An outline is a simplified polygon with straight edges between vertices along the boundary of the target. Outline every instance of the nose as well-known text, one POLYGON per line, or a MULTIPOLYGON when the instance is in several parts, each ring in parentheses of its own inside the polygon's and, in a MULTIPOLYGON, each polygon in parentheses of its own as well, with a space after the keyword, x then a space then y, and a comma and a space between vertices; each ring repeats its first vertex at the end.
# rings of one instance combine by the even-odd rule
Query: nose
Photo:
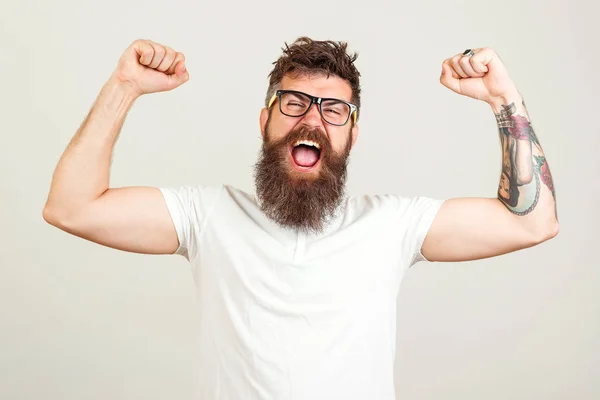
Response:
POLYGON ((308 111, 303 117, 303 122, 312 128, 324 128, 323 122, 321 115, 319 111, 319 105, 315 103, 312 103, 308 111))

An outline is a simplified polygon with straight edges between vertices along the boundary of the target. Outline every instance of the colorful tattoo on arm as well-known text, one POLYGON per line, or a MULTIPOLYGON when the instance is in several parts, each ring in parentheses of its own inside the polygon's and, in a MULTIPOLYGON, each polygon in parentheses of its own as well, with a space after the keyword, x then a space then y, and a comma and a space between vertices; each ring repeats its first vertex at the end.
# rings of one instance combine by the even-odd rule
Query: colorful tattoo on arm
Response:
POLYGON ((550 171, 538 139, 528 117, 527 111, 523 102, 524 115, 517 114, 516 104, 502 105, 502 110, 495 115, 499 129, 502 148, 502 172, 498 192, 498 197, 512 213, 519 215, 526 215, 533 211, 538 203, 540 195, 540 180, 549 189, 553 197, 555 196, 554 187, 550 171))

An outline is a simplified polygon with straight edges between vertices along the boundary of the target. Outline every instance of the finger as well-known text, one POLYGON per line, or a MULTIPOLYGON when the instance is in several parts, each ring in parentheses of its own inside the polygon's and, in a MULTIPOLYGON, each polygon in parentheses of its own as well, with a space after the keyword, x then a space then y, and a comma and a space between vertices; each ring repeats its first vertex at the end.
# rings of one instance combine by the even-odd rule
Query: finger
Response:
POLYGON ((177 87, 181 85, 189 80, 189 74, 186 69, 183 61, 179 61, 175 68, 175 73, 171 75, 168 75, 169 81, 168 79, 168 84, 169 90, 177 87))
POLYGON ((483 73, 480 73, 474 70, 470 62, 471 57, 466 56, 463 56, 459 59, 459 63, 463 71, 470 77, 480 77, 484 75, 483 73))
POLYGON ((171 64, 171 66, 167 69, 165 73, 169 75, 174 74, 176 70, 178 63, 182 61, 185 62, 185 57, 182 53, 178 52, 177 52, 173 61, 171 64))
POLYGON ((456 79, 460 79, 461 77, 461 76, 457 74, 457 73, 454 69, 451 64, 451 59, 445 59, 442 65, 442 71, 444 70, 444 66, 446 66, 451 76, 456 79))
POLYGON ((187 81, 189 78, 189 73, 185 64, 185 60, 181 60, 176 64, 175 69, 174 75, 178 77, 180 80, 187 81))
POLYGON ((162 45, 153 42, 149 42, 149 43, 152 47, 154 51, 154 54, 152 60, 148 66, 149 67, 155 69, 159 66, 165 56, 166 50, 162 45))
POLYGON ((480 74, 484 74, 488 72, 488 68, 486 64, 484 64, 484 61, 486 61, 486 54, 484 53, 476 53, 474 56, 470 57, 469 62, 474 71, 480 74))
POLYGON ((139 57, 139 63, 143 65, 148 66, 152 60, 154 53, 154 48, 146 41, 138 40, 133 43, 133 47, 139 57))
POLYGON ((459 61, 463 54, 459 54, 451 58, 451 62, 450 63, 452 67, 461 78, 467 78, 468 74, 463 70, 459 62, 459 61))
POLYGON ((159 71, 164 72, 168 70, 172 65, 176 55, 176 52, 171 48, 167 46, 165 46, 165 55, 163 59, 157 67, 156 69, 159 71))
POLYGON ((442 65, 442 72, 440 78, 440 83, 447 87, 455 92, 460 93, 460 89, 459 76, 455 73, 450 65, 450 61, 446 60, 442 65))

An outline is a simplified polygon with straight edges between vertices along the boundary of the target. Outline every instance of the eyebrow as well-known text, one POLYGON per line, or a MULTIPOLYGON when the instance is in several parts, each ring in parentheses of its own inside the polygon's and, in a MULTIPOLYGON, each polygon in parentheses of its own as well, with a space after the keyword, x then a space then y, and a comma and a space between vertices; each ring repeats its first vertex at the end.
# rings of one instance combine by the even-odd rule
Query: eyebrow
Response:
POLYGON ((340 100, 350 103, 352 102, 351 98, 350 100, 345 99, 343 96, 321 96, 313 95, 304 91, 297 89, 289 88, 283 89, 285 88, 280 88, 280 90, 293 91, 302 93, 309 94, 315 97, 320 97, 324 99, 333 99, 340 100))

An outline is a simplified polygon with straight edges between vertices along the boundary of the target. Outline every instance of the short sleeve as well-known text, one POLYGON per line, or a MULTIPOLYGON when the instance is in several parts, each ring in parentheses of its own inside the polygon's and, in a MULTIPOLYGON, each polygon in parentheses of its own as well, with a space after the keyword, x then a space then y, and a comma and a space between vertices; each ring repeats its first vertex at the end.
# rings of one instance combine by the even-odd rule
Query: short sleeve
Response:
POLYGON ((421 261, 428 261, 422 254, 422 246, 426 236, 444 200, 425 197, 416 197, 412 198, 401 198, 399 201, 399 223, 401 238, 402 261, 407 267, 411 267, 415 264, 421 261))
POLYGON ((215 187, 189 186, 171 187, 163 187, 159 188, 163 195, 178 237, 179 245, 174 254, 178 254, 184 257, 189 261, 195 259, 199 250, 199 241, 206 223, 223 188, 215 187))

